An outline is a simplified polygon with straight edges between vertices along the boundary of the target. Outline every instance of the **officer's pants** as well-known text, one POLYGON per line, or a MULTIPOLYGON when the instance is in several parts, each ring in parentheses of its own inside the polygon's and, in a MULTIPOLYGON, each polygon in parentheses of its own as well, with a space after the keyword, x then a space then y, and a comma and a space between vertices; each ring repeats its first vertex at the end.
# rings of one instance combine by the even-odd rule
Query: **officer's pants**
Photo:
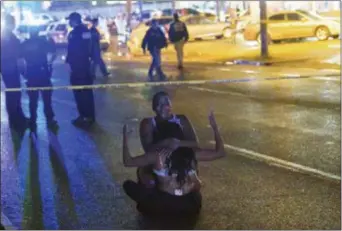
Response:
MULTIPOLYGON (((14 92, 6 92, 5 95, 6 107, 10 124, 18 124, 23 122, 25 118, 22 108, 21 103, 21 98, 22 94, 21 91, 16 91, 14 92)), ((3 72, 2 75, 5 86, 7 89, 16 88, 21 88, 20 77, 19 73, 15 72, 3 72)))
MULTIPOLYGON (((46 117, 47 121, 51 121, 54 117, 55 116, 52 108, 52 91, 50 90, 41 90, 37 91, 29 91, 27 92, 29 97, 29 107, 31 119, 32 121, 36 121, 37 117, 37 112, 38 104, 39 94, 40 92, 42 97, 44 108, 44 113, 46 117)), ((50 79, 44 79, 46 80, 42 80, 38 83, 28 80, 27 85, 29 87, 50 87, 52 86, 51 81, 50 79)))
POLYGON ((174 43, 174 46, 176 51, 178 63, 178 66, 183 66, 183 58, 184 56, 183 51, 185 42, 184 40, 180 40, 180 41, 174 43))
MULTIPOLYGON (((79 114, 80 116, 84 118, 95 119, 94 97, 92 89, 79 89, 81 90, 76 89, 78 90, 73 90, 74 96, 79 114)), ((83 85, 88 86, 93 84, 93 81, 89 73, 71 71, 71 85, 74 86, 78 86, 83 85)))
POLYGON ((160 79, 164 77, 164 73, 162 72, 161 65, 161 50, 159 49, 153 49, 155 50, 151 50, 150 53, 152 57, 152 62, 150 66, 148 74, 150 78, 153 76, 153 73, 155 69, 158 75, 160 79))

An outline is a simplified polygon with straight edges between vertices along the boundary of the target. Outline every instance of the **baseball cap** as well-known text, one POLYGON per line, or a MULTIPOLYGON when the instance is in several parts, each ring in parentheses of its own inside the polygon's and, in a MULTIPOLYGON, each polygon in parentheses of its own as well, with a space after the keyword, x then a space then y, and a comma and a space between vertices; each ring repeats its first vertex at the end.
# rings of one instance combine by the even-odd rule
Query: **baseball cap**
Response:
POLYGON ((73 12, 65 19, 69 20, 82 21, 82 18, 80 14, 76 12, 73 12))

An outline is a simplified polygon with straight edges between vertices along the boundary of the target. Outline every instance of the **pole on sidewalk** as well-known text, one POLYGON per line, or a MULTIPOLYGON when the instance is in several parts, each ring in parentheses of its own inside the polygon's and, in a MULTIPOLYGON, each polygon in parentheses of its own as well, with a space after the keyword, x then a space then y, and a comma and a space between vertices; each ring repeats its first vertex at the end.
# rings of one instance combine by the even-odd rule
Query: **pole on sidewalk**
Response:
POLYGON ((268 49, 268 41, 267 24, 267 8, 266 1, 264 0, 260 0, 260 27, 261 45, 261 57, 264 58, 268 58, 269 54, 268 49))
POLYGON ((175 13, 176 11, 176 0, 172 0, 172 12, 175 13))
POLYGON ((138 2, 139 6, 139 10, 140 14, 139 17, 139 21, 143 22, 142 21, 143 13, 143 0, 139 0, 138 2))
POLYGON ((220 0, 216 0, 216 10, 217 18, 217 22, 220 22, 220 9, 221 9, 220 5, 221 1, 220 0))

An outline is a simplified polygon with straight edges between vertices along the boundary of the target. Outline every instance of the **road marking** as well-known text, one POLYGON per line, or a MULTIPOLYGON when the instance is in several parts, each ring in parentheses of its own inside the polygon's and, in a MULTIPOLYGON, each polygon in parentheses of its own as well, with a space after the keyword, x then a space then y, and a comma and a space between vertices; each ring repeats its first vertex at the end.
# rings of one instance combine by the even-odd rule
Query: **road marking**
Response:
POLYGON ((7 217, 7 216, 4 215, 2 211, 1 213, 1 224, 4 226, 5 230, 18 230, 11 222, 7 217))
MULTIPOLYGON (((321 177, 328 179, 337 181, 341 181, 341 177, 337 175, 309 167, 291 162, 287 161, 274 157, 259 153, 254 151, 241 148, 227 144, 224 144, 224 147, 238 152, 239 154, 240 155, 263 162, 266 162, 267 164, 290 170, 293 171, 305 173, 316 176, 321 177)), ((214 141, 210 141, 210 143, 215 143, 214 141)))
POLYGON ((241 93, 226 91, 222 91, 208 88, 196 87, 187 87, 190 89, 201 91, 207 92, 220 94, 224 94, 238 96, 247 96, 241 93))
POLYGON ((339 82, 342 80, 340 78, 326 77, 313 77, 313 79, 323 80, 326 81, 330 81, 339 82))

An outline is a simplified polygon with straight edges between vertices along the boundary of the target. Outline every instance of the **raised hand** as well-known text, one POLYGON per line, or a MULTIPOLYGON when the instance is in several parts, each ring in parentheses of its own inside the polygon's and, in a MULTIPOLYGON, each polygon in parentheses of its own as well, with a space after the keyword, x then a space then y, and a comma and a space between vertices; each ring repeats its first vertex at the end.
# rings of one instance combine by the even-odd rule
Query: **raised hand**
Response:
POLYGON ((211 110, 208 117, 210 125, 213 129, 217 129, 217 125, 215 116, 213 110, 211 110))

